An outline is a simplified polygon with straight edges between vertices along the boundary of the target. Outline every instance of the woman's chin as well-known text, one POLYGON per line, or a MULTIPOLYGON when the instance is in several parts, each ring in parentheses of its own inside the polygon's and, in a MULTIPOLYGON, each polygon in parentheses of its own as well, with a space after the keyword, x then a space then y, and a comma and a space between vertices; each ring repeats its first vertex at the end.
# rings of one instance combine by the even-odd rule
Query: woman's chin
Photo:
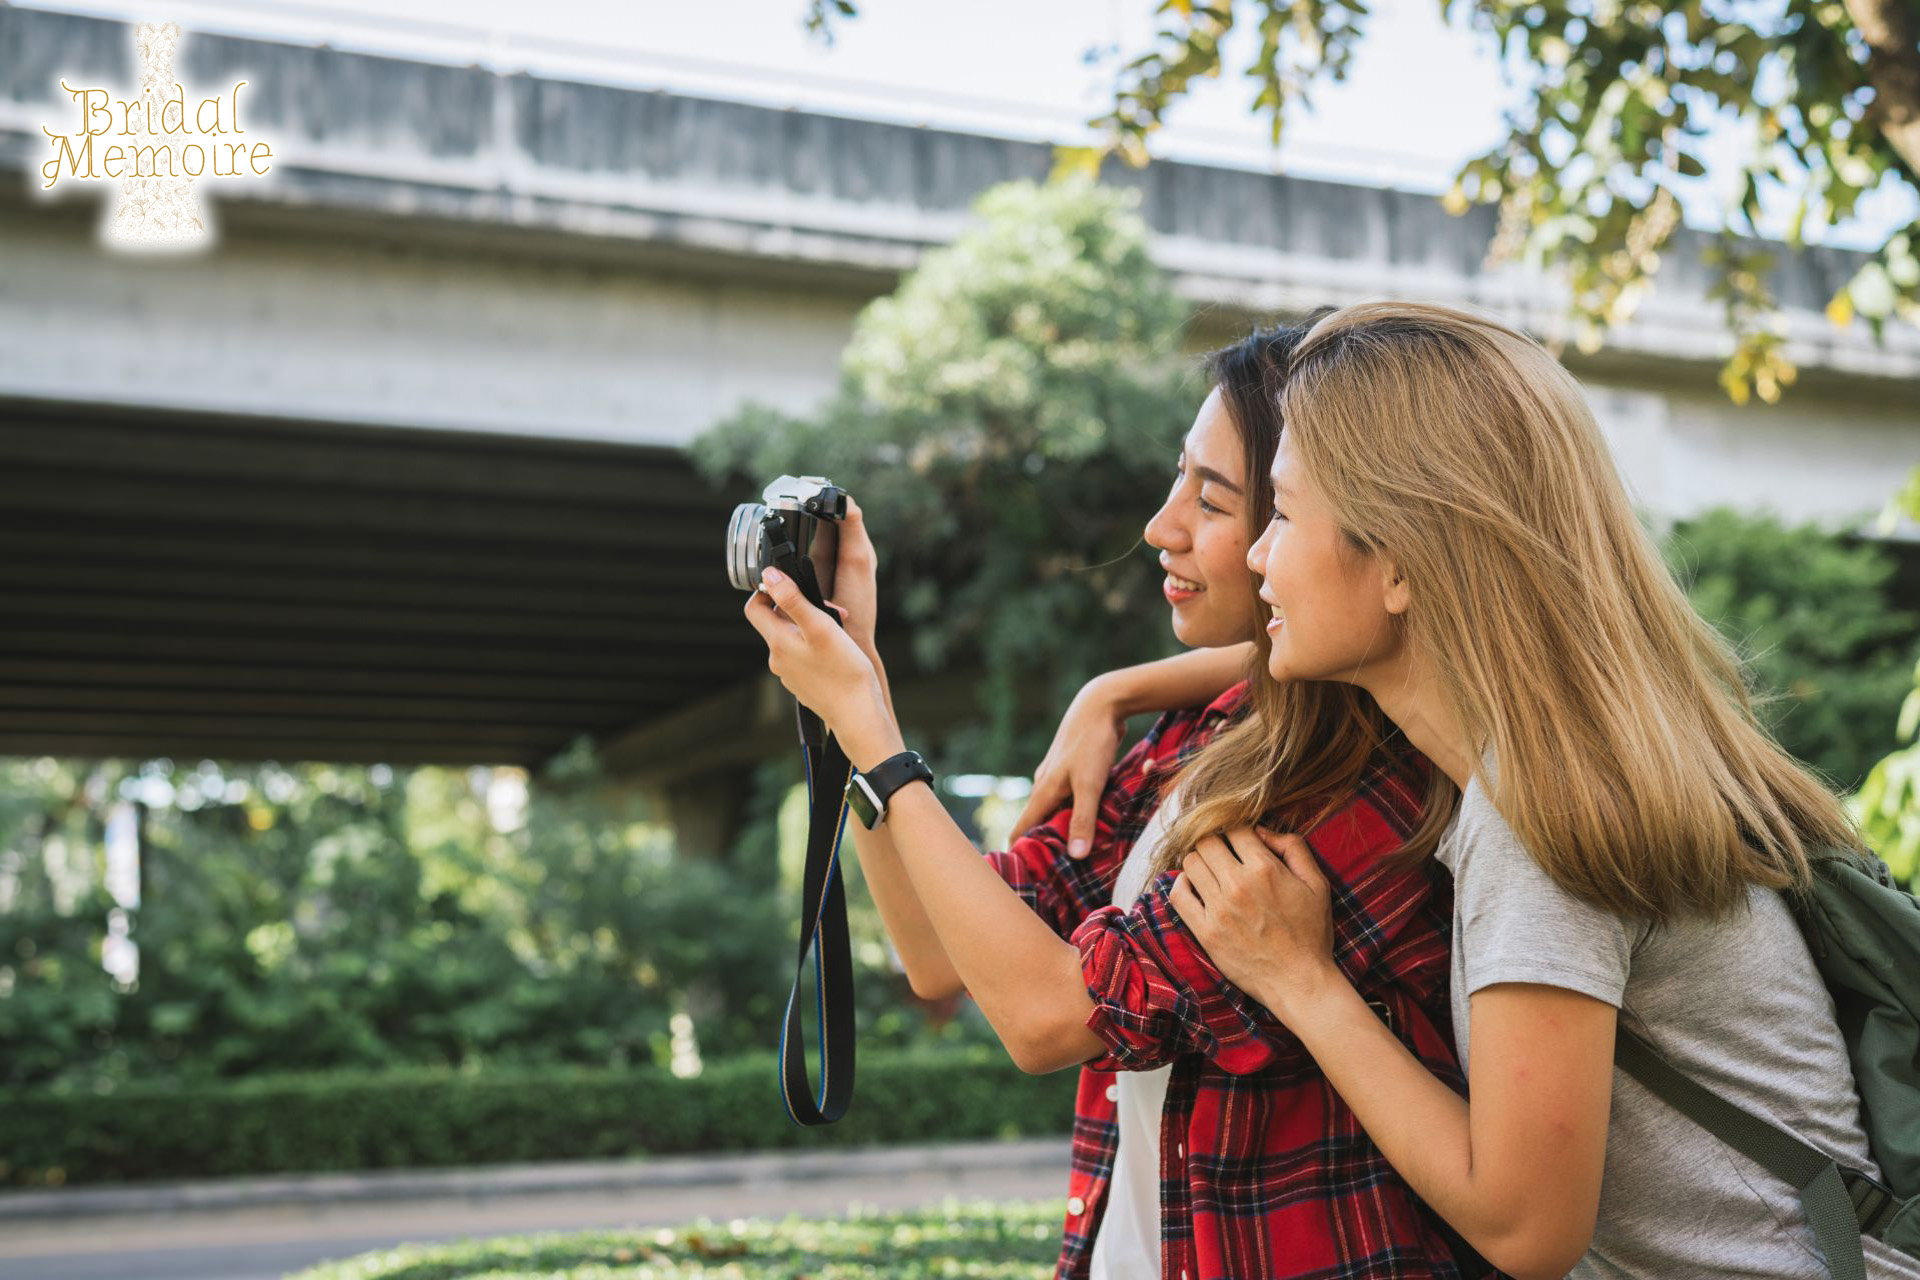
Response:
POLYGON ((1210 620, 1185 617, 1176 610, 1172 616, 1172 628, 1177 640, 1187 648, 1210 648, 1223 647, 1238 643, 1245 639, 1244 628, 1229 626, 1212 625, 1210 620))
POLYGON ((1269 676, 1277 682, 1285 682, 1300 678, 1291 661, 1281 634, 1273 632, 1272 647, 1268 655, 1267 668, 1269 676))

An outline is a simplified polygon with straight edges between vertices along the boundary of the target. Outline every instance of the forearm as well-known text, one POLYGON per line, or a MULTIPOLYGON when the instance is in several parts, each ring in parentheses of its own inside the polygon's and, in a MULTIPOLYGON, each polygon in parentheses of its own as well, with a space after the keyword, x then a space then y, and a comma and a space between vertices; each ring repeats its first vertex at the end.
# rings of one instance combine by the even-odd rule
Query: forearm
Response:
MULTIPOLYGON (((1078 951, 1052 931, 988 864, 953 821, 930 786, 911 782, 892 795, 885 822, 901 867, 958 978, 1016 1060, 1024 1066, 1076 1017, 1082 1022, 1092 1011, 1091 997, 1076 983, 1053 980, 1053 975, 1079 972, 1078 951)), ((865 717, 862 725, 844 743, 856 767, 869 767, 905 748, 891 717, 865 717)))
POLYGON ((1111 671, 1097 678, 1105 684, 1121 717, 1152 711, 1167 711, 1209 702, 1242 678, 1251 655, 1252 641, 1230 647, 1194 649, 1168 658, 1111 671))
POLYGON ((916 892, 890 834, 891 820, 871 832, 855 819, 850 825, 862 875, 903 965, 914 993, 924 999, 943 999, 964 987, 962 982, 916 892))
MULTIPOLYGON (((1503 1176, 1493 1159, 1475 1160, 1473 1120, 1467 1101, 1431 1073, 1392 1032, 1346 980, 1337 977, 1295 1022, 1300 1039, 1368 1135, 1411 1188, 1491 1262, 1512 1275, 1534 1274, 1538 1250, 1526 1219, 1531 1183, 1503 1176)), ((1566 1267, 1550 1261, 1545 1273, 1560 1276, 1566 1267)))
MULTIPOLYGON (((959 990, 963 985, 942 945, 904 869, 887 823, 872 831, 856 820, 849 823, 862 875, 900 959, 914 993, 924 999, 941 999, 959 990)), ((889 717, 897 724, 884 665, 872 644, 861 642, 875 668, 889 717)))
POLYGON ((1467 1103, 1416 1059, 1349 983, 1336 976, 1309 1016, 1296 1018, 1295 1030, 1333 1087, 1340 1093, 1370 1137, 1413 1189, 1447 1220, 1471 1239, 1473 1191, 1467 1103))

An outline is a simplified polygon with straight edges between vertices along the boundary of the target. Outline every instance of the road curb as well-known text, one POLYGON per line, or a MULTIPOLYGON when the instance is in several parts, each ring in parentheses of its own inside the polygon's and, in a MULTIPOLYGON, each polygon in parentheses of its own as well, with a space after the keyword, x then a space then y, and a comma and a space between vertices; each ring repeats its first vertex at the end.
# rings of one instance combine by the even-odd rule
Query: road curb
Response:
POLYGON ((450 1169, 377 1170, 345 1173, 282 1175, 45 1190, 0 1192, 0 1224, 91 1216, 181 1213, 378 1200, 455 1198, 482 1199, 514 1195, 791 1181, 815 1178, 1058 1167, 1064 1175, 1071 1159, 1070 1137, 965 1143, 641 1158, 598 1162, 547 1162, 450 1169))

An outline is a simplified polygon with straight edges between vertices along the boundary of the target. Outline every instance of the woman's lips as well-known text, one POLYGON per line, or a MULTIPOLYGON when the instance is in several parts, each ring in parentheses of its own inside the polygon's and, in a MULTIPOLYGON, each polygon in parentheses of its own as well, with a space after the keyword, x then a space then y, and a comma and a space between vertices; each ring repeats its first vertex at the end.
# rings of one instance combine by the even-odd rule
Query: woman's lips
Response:
POLYGON ((1196 597, 1206 589, 1197 585, 1184 585, 1186 580, 1176 578, 1174 575, 1168 574, 1163 581, 1163 593, 1169 602, 1176 605, 1196 597))

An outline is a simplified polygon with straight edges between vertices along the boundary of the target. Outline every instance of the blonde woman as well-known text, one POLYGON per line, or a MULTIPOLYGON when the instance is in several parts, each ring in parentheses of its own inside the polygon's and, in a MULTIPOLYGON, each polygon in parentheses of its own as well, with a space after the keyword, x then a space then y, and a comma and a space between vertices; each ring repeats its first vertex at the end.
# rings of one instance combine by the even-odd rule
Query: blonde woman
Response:
MULTIPOLYGON (((1538 344, 1490 319, 1438 307, 1383 302, 1349 307, 1320 321, 1299 346, 1280 400, 1287 426, 1275 459, 1272 521, 1248 554, 1271 610, 1269 672, 1281 682, 1338 681, 1361 687, 1458 792, 1435 854, 1455 879, 1451 1003, 1469 1099, 1434 1078, 1383 1027, 1330 957, 1326 880, 1299 840, 1246 829, 1243 809, 1197 805, 1180 815, 1164 846, 1184 866, 1171 895, 1176 909, 1225 974, 1294 1031, 1405 1180, 1494 1264, 1517 1277, 1826 1276, 1798 1193, 1614 1069, 1615 1026, 1624 1022, 1681 1071, 1852 1168, 1877 1176, 1835 1011, 1781 893, 1808 881, 1810 849, 1859 843, 1838 802, 1755 722, 1735 659, 1679 591, 1637 518, 1577 383, 1538 344)), ((1920 1276, 1920 1263, 1872 1238, 1863 1241, 1868 1276, 1920 1276)))

